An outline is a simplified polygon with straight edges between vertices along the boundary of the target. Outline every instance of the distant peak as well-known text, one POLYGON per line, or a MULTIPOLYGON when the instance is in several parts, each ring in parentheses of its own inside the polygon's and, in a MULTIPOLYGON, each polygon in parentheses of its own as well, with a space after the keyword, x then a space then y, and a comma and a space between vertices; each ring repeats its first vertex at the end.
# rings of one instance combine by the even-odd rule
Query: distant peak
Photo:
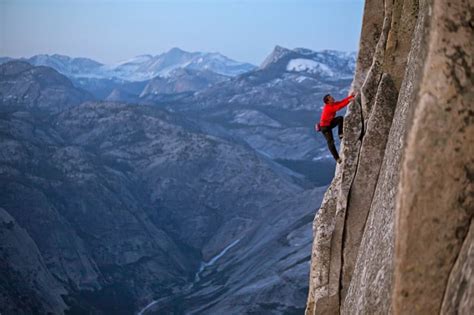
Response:
POLYGON ((290 49, 284 47, 279 45, 276 45, 274 48, 274 52, 286 51, 290 51, 290 49))
POLYGON ((137 55, 136 58, 152 58, 153 56, 149 54, 140 54, 142 55, 137 55))
POLYGON ((177 47, 175 47, 171 48, 168 52, 168 53, 175 54, 180 53, 178 54, 186 53, 187 53, 187 52, 177 47))
POLYGON ((314 51, 306 48, 296 48, 292 51, 294 51, 301 54, 305 55, 314 53, 314 51))
MULTIPOLYGON (((64 55, 58 54, 54 54, 49 57, 62 60, 70 60, 71 58, 71 57, 64 55)), ((47 54, 46 56, 48 56, 47 54)))
POLYGON ((265 68, 269 65, 276 62, 289 53, 292 52, 291 50, 281 46, 277 45, 276 45, 272 52, 262 63, 260 68, 265 68))

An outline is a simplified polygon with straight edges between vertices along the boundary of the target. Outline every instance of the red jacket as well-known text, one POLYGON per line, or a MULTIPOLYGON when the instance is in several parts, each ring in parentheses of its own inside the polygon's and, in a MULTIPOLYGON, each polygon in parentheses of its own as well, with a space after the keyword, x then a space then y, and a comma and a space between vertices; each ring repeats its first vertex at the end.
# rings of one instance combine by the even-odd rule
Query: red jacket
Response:
POLYGON ((334 118, 336 114, 337 111, 343 108, 348 105, 350 101, 355 97, 353 96, 349 96, 340 101, 331 103, 327 103, 324 105, 320 120, 320 125, 321 127, 330 126, 331 122, 334 118))

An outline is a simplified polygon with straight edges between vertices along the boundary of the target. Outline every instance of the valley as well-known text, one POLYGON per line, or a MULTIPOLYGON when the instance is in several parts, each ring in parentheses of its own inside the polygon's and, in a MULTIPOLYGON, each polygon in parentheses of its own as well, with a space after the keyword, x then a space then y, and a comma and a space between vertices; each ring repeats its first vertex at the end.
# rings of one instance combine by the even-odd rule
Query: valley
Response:
MULTIPOLYGON (((56 62, 47 61, 59 69, 12 59, 0 66, 0 128, 2 153, 0 157, 0 186, 2 279, 9 287, 0 286, 0 303, 9 306, 8 311, 80 314, 86 312, 121 314, 167 312, 178 314, 260 313, 270 308, 281 314, 300 313, 305 307, 311 245, 311 227, 314 214, 334 170, 334 162, 327 156, 324 140, 311 129, 319 114, 321 96, 329 91, 341 96, 348 91, 354 55, 331 52, 292 51, 277 47, 261 67, 237 74, 237 65, 231 62, 226 74, 176 66, 164 67, 166 75, 145 81, 99 78, 66 77, 56 62), (312 62, 306 67, 287 68, 289 62, 304 58, 326 61, 326 68, 312 62), (14 239, 30 245, 16 253, 14 239), (29 299, 19 301, 15 292, 28 292, 29 299), (34 271, 19 262, 26 258, 36 267, 34 271), (342 76, 326 76, 328 68, 342 76), (113 101, 107 92, 113 85, 113 101), (102 87, 96 82, 109 82, 102 87)), ((94 72, 83 65, 76 68, 70 65, 64 68, 71 73, 94 72)), ((145 57, 135 59, 134 69, 141 69, 138 63, 151 61, 145 57)), ((93 69, 104 67, 88 60, 87 65, 93 69)), ((228 69, 223 65, 213 64, 214 69, 228 69)), ((171 51, 194 59, 195 55, 171 51)))

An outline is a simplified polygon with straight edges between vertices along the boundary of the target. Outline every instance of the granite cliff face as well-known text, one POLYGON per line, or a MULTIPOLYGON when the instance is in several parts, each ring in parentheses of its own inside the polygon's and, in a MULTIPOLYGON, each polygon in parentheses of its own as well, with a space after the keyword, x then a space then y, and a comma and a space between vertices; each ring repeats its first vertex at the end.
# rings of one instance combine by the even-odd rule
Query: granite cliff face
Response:
POLYGON ((392 0, 379 1, 367 0, 365 5, 362 32, 353 89, 361 93, 350 105, 345 119, 344 140, 341 147, 343 162, 336 170, 336 175, 313 222, 314 237, 309 291, 306 314, 456 314, 472 314, 474 310, 473 210, 474 206, 474 129, 472 56, 473 46, 472 1, 392 0))

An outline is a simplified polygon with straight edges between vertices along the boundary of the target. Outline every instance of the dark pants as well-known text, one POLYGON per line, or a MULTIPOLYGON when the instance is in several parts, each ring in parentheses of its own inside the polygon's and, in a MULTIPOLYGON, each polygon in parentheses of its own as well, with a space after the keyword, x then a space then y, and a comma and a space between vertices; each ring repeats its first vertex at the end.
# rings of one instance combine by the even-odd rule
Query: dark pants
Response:
POLYGON ((338 134, 340 137, 343 133, 343 117, 341 116, 336 116, 331 122, 330 126, 327 126, 321 127, 321 131, 324 136, 326 139, 328 146, 329 149, 335 160, 339 160, 339 156, 337 150, 335 146, 334 141, 332 130, 333 128, 338 127, 338 134))

